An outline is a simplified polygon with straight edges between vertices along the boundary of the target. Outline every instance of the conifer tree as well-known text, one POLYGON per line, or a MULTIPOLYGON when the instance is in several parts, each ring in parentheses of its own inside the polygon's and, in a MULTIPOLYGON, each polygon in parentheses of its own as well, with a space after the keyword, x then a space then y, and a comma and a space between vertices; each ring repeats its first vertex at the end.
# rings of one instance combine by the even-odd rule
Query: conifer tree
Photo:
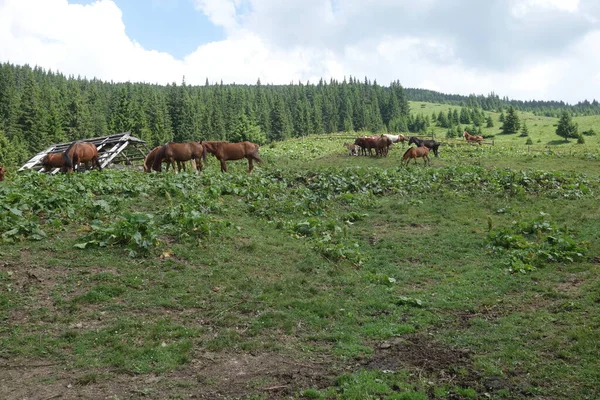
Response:
POLYGON ((578 127, 576 123, 572 120, 572 116, 569 112, 565 110, 562 114, 558 123, 556 131, 556 134, 561 137, 568 141, 569 138, 578 138, 579 134, 578 133, 578 127))
POLYGON ((502 128, 504 134, 513 134, 519 131, 520 125, 519 118, 516 111, 513 106, 509 106, 504 121, 502 128))

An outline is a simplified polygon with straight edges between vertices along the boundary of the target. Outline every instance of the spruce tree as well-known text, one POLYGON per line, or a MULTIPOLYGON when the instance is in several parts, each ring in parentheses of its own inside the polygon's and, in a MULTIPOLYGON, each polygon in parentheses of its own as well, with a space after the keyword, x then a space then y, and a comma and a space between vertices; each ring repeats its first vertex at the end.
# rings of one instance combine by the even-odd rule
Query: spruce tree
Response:
POLYGON ((571 113, 565 110, 562 114, 557 126, 556 133, 559 136, 565 139, 566 142, 570 138, 578 138, 579 134, 578 133, 578 127, 576 123, 572 120, 571 113))
POLYGON ((488 115, 487 119, 486 120, 486 126, 487 128, 491 128, 494 127, 493 119, 492 119, 491 115, 488 115))
POLYGON ((520 127, 520 123, 519 118, 516 111, 512 105, 508 109, 504 121, 502 128, 504 134, 513 134, 518 132, 520 127))

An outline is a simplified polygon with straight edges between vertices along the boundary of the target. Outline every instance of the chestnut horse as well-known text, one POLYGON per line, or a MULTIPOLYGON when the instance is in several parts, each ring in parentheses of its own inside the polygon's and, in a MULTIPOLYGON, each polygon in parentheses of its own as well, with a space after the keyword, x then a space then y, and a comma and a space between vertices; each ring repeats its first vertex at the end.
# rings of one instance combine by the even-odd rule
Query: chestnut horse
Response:
MULTIPOLYGON (((152 171, 152 168, 154 161, 156 155, 162 146, 156 146, 152 151, 147 154, 144 160, 144 164, 143 165, 144 171, 148 173, 152 171)), ((185 170, 185 163, 180 162, 182 161, 177 161, 178 167, 178 171, 185 170)), ((168 172, 170 165, 170 163, 168 163, 166 169, 167 173, 168 172)), ((165 159, 163 159, 163 163, 164 162, 168 161, 165 159)))
POLYGON ((406 160, 405 166, 409 164, 411 159, 414 159, 415 165, 417 162, 417 158, 423 157, 424 161, 425 166, 426 165, 430 164, 429 154, 430 150, 427 146, 423 146, 421 147, 410 147, 404 154, 402 158, 401 164, 402 166, 406 160))
POLYGON ((183 162, 191 160, 195 162, 196 166, 195 167, 197 173, 203 169, 202 159, 206 160, 206 147, 200 142, 196 142, 176 143, 170 142, 162 146, 161 146, 155 155, 154 160, 151 168, 156 171, 162 171, 161 163, 165 161, 171 165, 173 169, 177 173, 175 169, 175 161, 179 162, 183 162))
POLYGON ((483 141, 483 137, 481 136, 477 136, 471 135, 466 131, 464 131, 463 136, 468 142, 473 142, 477 143, 481 145, 483 141))
POLYGON ((0 164, 0 181, 3 181, 5 177, 5 174, 7 170, 0 164))
POLYGON ((93 143, 81 141, 73 142, 62 154, 63 160, 62 172, 68 172, 73 171, 74 167, 81 163, 92 162, 92 168, 97 167, 101 172, 102 168, 99 162, 99 154, 97 148, 93 143))
POLYGON ((409 145, 414 143, 415 144, 419 147, 425 146, 426 147, 433 151, 435 157, 438 157, 438 149, 441 144, 441 143, 431 139, 432 140, 420 139, 414 136, 410 136, 408 143, 409 145))
POLYGON ((246 141, 238 143, 234 143, 213 141, 206 141, 201 143, 205 146, 206 151, 214 155, 220 162, 222 172, 227 172, 226 160, 239 160, 245 157, 248 161, 248 173, 251 173, 254 167, 253 162, 255 160, 260 163, 263 161, 258 154, 259 149, 259 145, 251 142, 246 141))
POLYGON ((64 161, 62 153, 49 153, 42 158, 41 163, 45 173, 55 168, 62 168, 64 165, 64 161))

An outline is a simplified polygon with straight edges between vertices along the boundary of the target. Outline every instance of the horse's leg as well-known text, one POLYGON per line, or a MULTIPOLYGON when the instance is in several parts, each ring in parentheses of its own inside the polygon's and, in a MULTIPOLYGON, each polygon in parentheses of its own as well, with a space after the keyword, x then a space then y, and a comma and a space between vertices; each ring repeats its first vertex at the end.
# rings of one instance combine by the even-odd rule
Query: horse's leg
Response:
POLYGON ((253 162, 253 161, 252 157, 248 157, 248 173, 250 174, 252 171, 254 167, 253 162))
POLYGON ((173 170, 175 174, 178 174, 178 169, 177 169, 175 164, 176 164, 175 160, 172 158, 171 158, 166 162, 170 163, 173 170))
POLYGON ((221 172, 227 172, 227 168, 226 163, 224 159, 219 160, 220 162, 221 168, 221 172))
POLYGON ((195 159, 192 158, 190 161, 192 165, 192 169, 197 175, 198 173, 197 164, 195 159))
POLYGON ((203 163, 201 158, 197 158, 199 159, 196 159, 196 164, 197 172, 201 172, 203 169, 203 163))

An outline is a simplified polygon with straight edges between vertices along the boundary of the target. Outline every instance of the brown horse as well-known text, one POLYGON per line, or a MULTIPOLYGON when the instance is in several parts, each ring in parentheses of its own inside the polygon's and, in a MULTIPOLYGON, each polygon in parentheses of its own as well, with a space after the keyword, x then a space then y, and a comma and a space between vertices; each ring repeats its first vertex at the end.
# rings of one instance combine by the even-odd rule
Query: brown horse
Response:
MULTIPOLYGON (((156 155, 162 146, 156 146, 152 151, 147 154, 144 160, 144 164, 143 165, 144 171, 148 173, 152 171, 152 168, 154 161, 156 155)), ((177 161, 178 171, 180 172, 183 168, 185 171, 185 163, 183 163, 179 161, 177 161)), ((168 172, 171 163, 167 163, 166 171, 168 172)), ((163 159, 163 163, 164 162, 168 161, 165 159, 163 159)))
POLYGON ((222 172, 227 172, 226 160, 239 160, 245 157, 248 161, 248 173, 252 173, 253 167, 253 159, 260 163, 263 161, 258 154, 259 149, 259 145, 248 141, 238 143, 234 143, 210 141, 201 142, 205 146, 206 151, 214 155, 220 162, 222 172))
POLYGON ((164 160, 171 165, 175 172, 175 161, 179 162, 183 162, 191 160, 196 164, 196 174, 203 169, 202 159, 206 160, 206 147, 200 142, 173 143, 169 142, 159 148, 154 157, 152 165, 152 169, 160 172, 162 169, 161 164, 164 160))
POLYGON ((472 142, 477 143, 481 145, 483 141, 483 137, 481 136, 477 136, 471 135, 466 131, 464 131, 463 136, 468 142, 472 142))
POLYGON ((376 139, 375 145, 376 153, 377 155, 386 156, 388 155, 388 151, 393 142, 387 135, 382 134, 381 136, 376 139))
POLYGON ((99 154, 95 144, 88 142, 78 141, 73 143, 62 153, 63 161, 62 172, 68 172, 73 171, 74 167, 82 163, 92 162, 92 168, 97 167, 101 172, 102 168, 99 161, 99 154))
POLYGON ((401 165, 409 165, 411 159, 414 159, 415 165, 417 162, 417 158, 423 157, 424 161, 425 166, 426 165, 430 164, 429 154, 430 150, 428 147, 423 146, 421 147, 410 147, 404 154, 402 158, 401 165), (406 164, 405 163, 406 160, 406 164))
POLYGON ((5 175, 6 171, 7 172, 6 168, 4 168, 0 163, 0 181, 4 181, 5 175))
POLYGON ((64 165, 64 161, 62 153, 49 153, 42 158, 41 163, 45 173, 55 168, 62 168, 64 165))

